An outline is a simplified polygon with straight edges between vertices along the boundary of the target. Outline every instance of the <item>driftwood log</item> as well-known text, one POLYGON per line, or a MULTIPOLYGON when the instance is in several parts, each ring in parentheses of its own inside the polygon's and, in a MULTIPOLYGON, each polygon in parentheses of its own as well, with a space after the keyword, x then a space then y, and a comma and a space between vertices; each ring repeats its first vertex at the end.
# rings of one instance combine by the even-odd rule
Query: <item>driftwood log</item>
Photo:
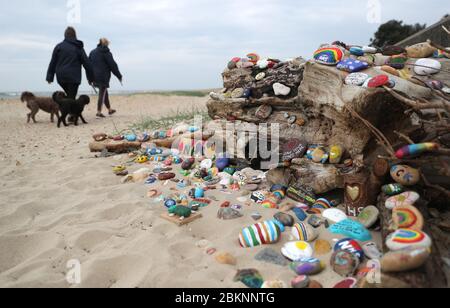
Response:
POLYGON ((121 154, 140 149, 142 143, 138 142, 113 142, 109 143, 105 142, 90 142, 89 147, 91 152, 102 152, 106 150, 107 151, 111 153, 121 154))

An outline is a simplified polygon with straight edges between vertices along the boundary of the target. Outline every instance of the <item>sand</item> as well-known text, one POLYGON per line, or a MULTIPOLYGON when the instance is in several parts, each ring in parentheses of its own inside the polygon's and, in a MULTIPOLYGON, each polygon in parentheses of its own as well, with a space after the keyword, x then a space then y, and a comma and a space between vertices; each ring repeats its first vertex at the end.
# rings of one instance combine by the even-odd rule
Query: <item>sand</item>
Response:
MULTIPOLYGON (((264 209, 255 204, 244 206, 244 217, 230 221, 217 220, 217 211, 223 200, 228 199, 233 204, 239 204, 236 199, 237 194, 225 194, 219 191, 208 191, 205 197, 218 199, 202 210, 203 218, 183 227, 179 227, 160 218, 165 209, 160 202, 155 203, 145 195, 149 188, 139 183, 121 184, 121 179, 112 173, 112 166, 128 161, 127 155, 105 158, 96 158, 88 149, 92 134, 100 132, 111 133, 115 127, 125 128, 143 115, 157 116, 167 114, 178 108, 205 107, 206 98, 176 97, 142 95, 125 97, 113 97, 113 105, 119 111, 115 117, 99 120, 95 119, 95 104, 91 104, 85 113, 88 125, 57 129, 55 124, 50 124, 49 115, 41 112, 37 115, 39 124, 26 124, 26 106, 17 100, 0 101, 0 175, 2 179, 0 187, 0 287, 140 287, 173 287, 216 288, 244 287, 241 283, 232 281, 237 269, 255 268, 268 280, 282 279, 287 285, 296 276, 289 268, 259 262, 253 259, 257 253, 266 247, 243 249, 238 245, 238 235, 241 229, 254 223, 250 213, 257 211, 269 220, 277 211, 264 209), (219 264, 196 244, 205 238, 220 252, 229 252, 237 258, 237 266, 219 264), (81 263, 81 284, 74 285, 67 283, 66 276, 68 271, 67 262, 74 259, 81 263)), ((329 255, 320 257, 328 266, 327 270, 314 278, 328 288, 343 279, 329 269, 329 255)), ((322 228, 320 238, 329 240, 331 244, 337 239, 322 228)), ((284 234, 281 242, 270 247, 278 251, 289 238, 289 231, 284 234)), ((174 182, 164 186, 160 183, 150 187, 168 191, 175 186, 174 182)), ((135 165, 128 169, 133 171, 143 167, 135 165)))

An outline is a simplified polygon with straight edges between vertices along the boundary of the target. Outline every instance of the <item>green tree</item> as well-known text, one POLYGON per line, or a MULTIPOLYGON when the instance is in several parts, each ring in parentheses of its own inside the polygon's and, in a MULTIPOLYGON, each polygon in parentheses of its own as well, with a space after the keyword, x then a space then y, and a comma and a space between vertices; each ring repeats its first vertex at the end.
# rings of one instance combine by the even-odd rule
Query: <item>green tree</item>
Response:
POLYGON ((426 24, 422 24, 416 23, 415 25, 411 25, 403 24, 403 21, 391 20, 381 25, 371 40, 371 45, 375 47, 381 48, 388 45, 393 45, 424 29, 426 28, 426 24))

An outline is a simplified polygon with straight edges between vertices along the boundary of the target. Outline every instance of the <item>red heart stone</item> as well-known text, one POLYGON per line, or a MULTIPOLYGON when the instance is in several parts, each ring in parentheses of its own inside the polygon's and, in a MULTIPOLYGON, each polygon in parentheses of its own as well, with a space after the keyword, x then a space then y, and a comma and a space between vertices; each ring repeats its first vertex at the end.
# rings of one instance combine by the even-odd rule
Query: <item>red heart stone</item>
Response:
POLYGON ((375 77, 374 77, 369 81, 368 86, 370 88, 375 88, 383 86, 389 83, 389 77, 385 75, 379 75, 375 77))
POLYGON ((340 282, 333 287, 336 289, 351 289, 355 287, 357 283, 357 280, 354 278, 349 278, 340 282))

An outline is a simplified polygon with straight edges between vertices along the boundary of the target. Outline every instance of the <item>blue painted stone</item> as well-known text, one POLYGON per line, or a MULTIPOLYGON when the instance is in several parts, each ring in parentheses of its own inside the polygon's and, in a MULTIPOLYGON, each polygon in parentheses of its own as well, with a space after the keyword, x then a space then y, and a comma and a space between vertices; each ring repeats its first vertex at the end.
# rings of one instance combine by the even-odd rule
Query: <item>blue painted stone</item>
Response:
POLYGON ((352 47, 350 48, 350 52, 352 55, 359 56, 363 56, 364 54, 364 50, 362 48, 358 47, 352 47))
POLYGON ((125 136, 125 139, 130 142, 133 142, 137 140, 137 136, 135 134, 132 134, 125 136))
POLYGON ((347 219, 343 221, 331 226, 328 230, 332 233, 341 235, 364 242, 368 241, 372 239, 372 237, 370 233, 361 223, 354 221, 350 219, 347 219))
POLYGON ((349 59, 345 59, 338 63, 337 68, 344 71, 351 73, 353 73, 361 71, 367 69, 370 65, 366 62, 357 60, 349 59))
POLYGON ((303 222, 304 221, 306 220, 308 216, 307 215, 302 209, 298 208, 296 208, 292 209, 292 210, 298 219, 303 222))
POLYGON ((171 199, 165 201, 165 206, 170 209, 172 207, 177 205, 175 204, 177 204, 175 200, 171 199))
POLYGON ((334 251, 336 251, 343 250, 348 251, 358 256, 361 261, 363 260, 365 255, 364 251, 358 242, 350 238, 348 238, 340 241, 335 244, 334 251))

